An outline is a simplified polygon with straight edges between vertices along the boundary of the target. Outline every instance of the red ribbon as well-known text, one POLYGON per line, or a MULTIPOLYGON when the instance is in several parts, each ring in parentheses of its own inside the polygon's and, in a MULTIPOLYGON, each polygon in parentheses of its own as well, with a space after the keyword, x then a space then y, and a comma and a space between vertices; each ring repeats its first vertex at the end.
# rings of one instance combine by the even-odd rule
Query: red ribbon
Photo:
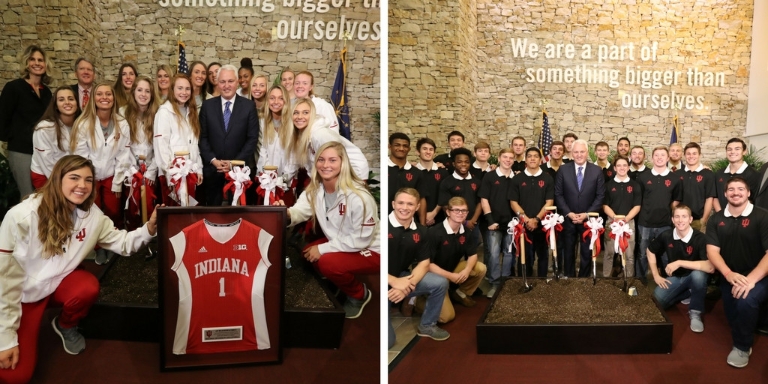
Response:
MULTIPOLYGON (((268 204, 263 205, 271 205, 284 198, 284 190, 278 187, 274 189, 270 195, 268 204)), ((260 184, 256 189, 257 195, 261 197, 262 201, 265 199, 266 191, 260 184)))
MULTIPOLYGON (((595 255, 599 254, 601 250, 600 237, 603 233, 604 232, 604 228, 599 228, 597 232, 597 238, 596 238, 594 243, 595 255)), ((584 222, 584 227, 588 229, 583 233, 582 240, 585 241, 587 240, 587 237, 591 235, 592 231, 588 224, 588 222, 584 222)))
MULTIPOLYGON (((235 182, 229 175, 229 173, 225 173, 225 178, 230 181, 223 188, 223 193, 225 200, 227 197, 227 193, 231 191, 234 195, 236 188, 235 182)), ((243 206, 246 205, 246 196, 245 191, 254 183, 250 180, 243 182, 243 192, 239 198, 239 205, 243 206)), ((258 194, 258 187, 257 192, 258 194)))
POLYGON ((563 224, 557 223, 555 226, 547 230, 546 234, 546 238, 547 244, 551 246, 550 242, 550 238, 552 231, 561 232, 563 228, 562 225, 563 224))
MULTIPOLYGON (((618 241, 619 241, 619 246, 622 252, 625 253, 629 245, 628 240, 631 236, 631 234, 629 233, 624 232, 618 241)), ((610 233, 609 235, 611 239, 616 240, 615 235, 614 233, 610 233)))
MULTIPOLYGON (((189 196, 193 195, 190 192, 195 190, 197 183, 198 177, 197 173, 191 172, 186 176, 187 188, 187 195, 189 196)), ((172 163, 172 167, 180 168, 182 163, 188 160, 181 157, 176 157, 172 163)), ((172 182, 174 186, 177 198, 180 199, 178 192, 181 186, 181 179, 175 180, 171 177, 172 182)))
POLYGON ((133 174, 131 182, 131 195, 129 198, 134 204, 136 207, 136 214, 139 215, 141 214, 140 202, 141 200, 141 187, 144 182, 144 174, 146 171, 146 164, 141 164, 137 172, 133 174))
POLYGON ((515 227, 514 243, 515 243, 517 251, 516 254, 520 257, 520 236, 524 236, 525 241, 530 244, 532 244, 532 240, 528 236, 527 231, 525 228, 525 220, 520 220, 515 227))

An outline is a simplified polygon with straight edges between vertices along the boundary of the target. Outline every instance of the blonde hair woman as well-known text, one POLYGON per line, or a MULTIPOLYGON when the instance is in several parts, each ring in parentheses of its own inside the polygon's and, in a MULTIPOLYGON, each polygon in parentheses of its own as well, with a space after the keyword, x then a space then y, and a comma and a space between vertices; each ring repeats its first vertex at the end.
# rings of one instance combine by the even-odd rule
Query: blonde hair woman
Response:
POLYGON ((249 99, 253 100, 259 115, 263 116, 265 113, 267 101, 267 94, 268 84, 269 80, 267 75, 263 73, 259 73, 254 76, 251 81, 249 99))
POLYGON ((169 175, 177 152, 188 152, 187 160, 192 163, 187 191, 189 196, 195 198, 195 186, 199 186, 203 181, 202 164, 198 143, 200 136, 200 125, 197 110, 192 92, 192 84, 188 76, 182 73, 173 76, 168 100, 160 106, 155 117, 154 136, 153 146, 161 185, 162 197, 164 204, 177 206, 179 204, 170 198, 169 194, 175 186, 169 175))
POLYGON ((0 354, 0 382, 29 382, 33 375, 36 363, 39 331, 45 310, 49 303, 63 308, 52 322, 53 331, 60 336, 67 354, 78 354, 85 349, 85 340, 76 328, 99 295, 99 283, 92 273, 78 267, 96 245, 124 255, 133 254, 156 235, 156 215, 141 228, 129 233, 116 229, 114 223, 93 205, 96 195, 94 188, 95 169, 91 161, 76 155, 67 155, 57 162, 48 181, 42 189, 11 209, 0 225, 0 270, 4 271, 0 284, 0 332, 3 336, 0 354))
POLYGON ((95 86, 93 94, 80 117, 75 121, 71 135, 70 152, 84 157, 92 161, 95 168, 96 205, 118 226, 122 227, 120 200, 122 184, 114 178, 117 166, 123 156, 129 155, 129 126, 127 122, 119 113, 112 86, 107 83, 100 83, 95 86))
POLYGON ((296 99, 291 101, 296 103, 299 99, 306 98, 310 99, 314 104, 317 115, 325 119, 325 124, 327 128, 329 128, 338 133, 339 131, 339 126, 334 107, 328 102, 314 95, 314 77, 310 71, 303 71, 296 74, 294 82, 294 92, 296 99))
POLYGON ((369 171, 368 162, 361 150, 356 146, 337 132, 327 128, 325 120, 316 116, 314 102, 306 97, 297 100, 292 112, 291 126, 288 130, 289 138, 286 150, 287 156, 291 157, 298 167, 304 167, 311 175, 311 169, 315 161, 318 149, 326 143, 333 141, 341 143, 344 147, 348 156, 353 171, 360 180, 367 180, 369 171))
MULTIPOLYGON (((360 316, 365 305, 370 301, 371 291, 362 283, 355 278, 355 274, 378 274, 380 266, 378 219, 378 209, 375 201, 362 180, 355 175, 344 145, 340 142, 332 141, 319 146, 311 176, 311 181, 294 206, 288 209, 290 220, 290 226, 312 219, 315 225, 319 225, 325 237, 311 243, 304 248, 303 255, 324 276, 338 287, 348 297, 344 306, 347 318, 356 318, 360 316)), ((281 200, 278 204, 285 203, 281 200)))
POLYGON ((282 85, 275 85, 270 88, 267 97, 266 113, 260 116, 260 139, 258 149, 257 173, 263 173, 265 165, 277 166, 277 173, 286 185, 290 187, 283 197, 287 206, 292 206, 296 199, 293 190, 295 186, 295 177, 298 170, 296 164, 286 157, 286 148, 288 144, 289 135, 287 130, 290 126, 290 102, 287 97, 288 93, 282 85))

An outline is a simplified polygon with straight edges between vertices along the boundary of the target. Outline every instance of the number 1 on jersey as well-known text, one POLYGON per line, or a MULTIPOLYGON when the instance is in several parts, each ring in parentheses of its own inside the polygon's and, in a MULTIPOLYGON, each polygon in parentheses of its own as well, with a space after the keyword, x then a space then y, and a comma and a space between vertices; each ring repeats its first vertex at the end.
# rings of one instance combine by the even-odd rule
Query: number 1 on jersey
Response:
POLYGON ((223 276, 219 281, 220 288, 219 297, 225 297, 225 279, 223 276))

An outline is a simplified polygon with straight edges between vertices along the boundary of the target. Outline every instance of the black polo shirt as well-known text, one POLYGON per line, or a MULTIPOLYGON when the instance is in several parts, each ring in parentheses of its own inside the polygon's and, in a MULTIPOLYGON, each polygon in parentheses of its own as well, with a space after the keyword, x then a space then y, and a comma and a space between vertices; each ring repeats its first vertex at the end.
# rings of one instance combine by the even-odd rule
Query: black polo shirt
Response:
MULTIPOLYGON (((408 187, 416 189, 422 197, 426 199, 430 192, 429 189, 422 185, 423 172, 422 172, 407 162, 403 168, 399 167, 390 160, 388 161, 388 180, 389 184, 388 191, 388 200, 390 203, 394 200, 396 192, 402 188, 408 187)), ((393 212, 392 204, 388 204, 388 212, 393 212)))
POLYGON ((524 171, 526 168, 526 164, 524 160, 520 161, 519 161, 514 160, 512 166, 511 165, 512 173, 517 174, 524 171))
POLYGON ((474 161, 470 167, 469 171, 472 175, 474 179, 475 178, 480 181, 482 181, 485 175, 490 172, 490 162, 485 170, 475 166, 475 162, 474 161))
POLYGON ((448 218, 441 223, 429 228, 428 233, 431 242, 434 246, 434 253, 432 258, 432 262, 444 270, 452 273, 461 260, 476 255, 477 245, 474 241, 470 233, 466 231, 462 225, 459 229, 458 233, 453 233, 448 224, 448 218))
POLYGON ((544 206, 547 200, 554 199, 554 181, 549 175, 540 168, 538 173, 534 175, 529 174, 527 169, 517 175, 513 178, 508 191, 508 199, 511 201, 516 201, 527 215, 527 217, 534 217, 544 206))
POLYGON ((749 199, 749 201, 753 203, 759 189, 760 184, 762 180, 760 174, 753 168, 744 162, 741 168, 735 174, 731 174, 727 168, 723 171, 715 173, 716 181, 716 190, 717 198, 720 203, 721 208, 727 204, 727 200, 725 197, 724 190, 726 182, 731 178, 738 175, 748 181, 751 193, 749 199))
POLYGON ((629 178, 623 182, 618 182, 615 177, 605 184, 606 191, 603 204, 611 208, 616 215, 627 215, 634 207, 642 205, 642 190, 637 182, 629 178))
MULTIPOLYGON (((499 167, 495 170, 486 174, 482 181, 478 197, 483 198, 488 200, 491 210, 491 214, 495 223, 499 224, 500 228, 506 228, 506 224, 512 219, 512 211, 508 197, 508 188, 511 183, 513 174, 510 172, 510 177, 504 176, 499 167)), ((493 222, 486 224, 488 225, 494 224, 493 222)))
POLYGON ((437 205, 440 183, 451 174, 444 168, 439 168, 433 163, 432 169, 426 169, 421 166, 421 164, 417 164, 416 168, 422 172, 422 185, 427 194, 426 199, 428 212, 434 210, 437 205))
POLYGON ((694 220, 699 220, 703 217, 705 201, 708 198, 717 196, 715 188, 715 175, 711 170, 707 169, 700 165, 698 169, 694 171, 684 170, 686 171, 678 171, 683 179, 683 203, 691 209, 694 220))
MULTIPOLYGON (((680 260, 689 261, 698 261, 707 260, 707 250, 706 252, 707 240, 706 235, 692 228, 685 238, 679 238, 675 232, 675 228, 665 231, 656 237, 649 243, 648 250, 659 257, 666 251, 669 263, 680 260)), ((673 272, 673 276, 678 277, 686 277, 693 271, 686 268, 678 268, 673 272)), ((660 264, 657 258, 657 266, 660 264)))
POLYGON ((641 170, 637 170, 633 171, 630 165, 630 171, 629 169, 628 176, 633 180, 637 180, 638 175, 646 173, 650 173, 650 169, 649 168, 644 166, 641 170))
POLYGON ((473 178, 470 173, 465 179, 460 178, 456 172, 455 172, 445 178, 441 183, 438 198, 438 205, 445 207, 450 199, 457 196, 462 197, 466 200, 469 211, 468 219, 472 217, 479 202, 477 195, 480 185, 480 180, 473 178))
POLYGON ((671 205, 672 201, 682 201, 683 192, 682 187, 682 181, 679 175, 666 169, 666 174, 655 174, 652 170, 648 172, 641 172, 636 180, 640 185, 643 191, 642 204, 639 215, 638 224, 645 227, 656 228, 672 225, 671 218, 671 205))
POLYGON ((392 212, 389 216, 388 235, 388 245, 389 249, 388 258, 388 274, 394 276, 399 277, 401 273, 408 270, 412 264, 417 264, 426 259, 431 259, 434 249, 427 234, 427 228, 419 225, 414 219, 409 227, 404 227, 397 222, 392 212))
POLYGON ((707 224, 707 238, 708 244, 720 247, 720 253, 728 267, 733 271, 745 276, 755 268, 768 250, 768 211, 750 204, 740 216, 734 217, 727 211, 727 207, 712 215, 707 224))
POLYGON ((616 176, 616 172, 612 165, 607 168, 603 168, 604 182, 607 183, 611 180, 616 176))
MULTIPOLYGON (((556 179, 557 170, 551 167, 549 163, 549 162, 545 163, 540 167, 547 173, 548 173, 553 180, 557 180, 556 179)), ((561 163, 561 167, 563 164, 565 163, 561 163)))

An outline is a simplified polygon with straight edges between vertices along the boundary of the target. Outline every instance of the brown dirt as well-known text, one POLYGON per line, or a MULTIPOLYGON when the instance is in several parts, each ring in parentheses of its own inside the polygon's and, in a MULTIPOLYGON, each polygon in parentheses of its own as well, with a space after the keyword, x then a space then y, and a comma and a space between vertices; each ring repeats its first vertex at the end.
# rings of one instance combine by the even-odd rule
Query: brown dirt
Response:
MULTIPOLYGON (((101 288, 99 301, 111 303, 130 303, 146 305, 157 305, 158 301, 158 259, 154 258, 149 260, 145 259, 146 250, 142 249, 139 253, 130 257, 120 257, 101 280, 101 288)), ((334 308, 333 304, 328 298, 307 264, 300 255, 298 249, 288 246, 286 250, 288 255, 291 259, 292 268, 286 270, 285 291, 285 308, 334 308)))
POLYGON ((665 322, 664 318, 652 299, 652 291, 633 279, 629 280, 629 286, 636 286, 638 296, 630 296, 621 290, 624 280, 599 279, 593 287, 593 279, 569 279, 553 280, 547 283, 542 279, 529 279, 528 282, 534 286, 532 290, 522 294, 523 282, 521 278, 507 280, 498 294, 486 318, 486 323, 514 324, 588 324, 643 323, 665 322))

